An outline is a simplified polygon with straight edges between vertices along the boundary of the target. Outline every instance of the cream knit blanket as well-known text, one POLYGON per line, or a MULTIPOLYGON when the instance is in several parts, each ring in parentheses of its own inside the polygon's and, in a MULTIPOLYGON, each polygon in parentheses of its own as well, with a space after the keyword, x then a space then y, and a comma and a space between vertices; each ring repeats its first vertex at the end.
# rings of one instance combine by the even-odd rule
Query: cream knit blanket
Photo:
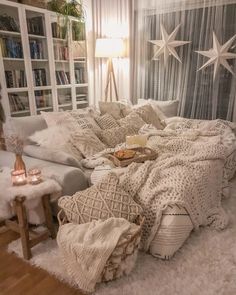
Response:
POLYGON ((70 223, 60 226, 57 237, 57 241, 62 255, 63 263, 65 266, 68 274, 73 283, 82 290, 88 292, 93 292, 96 284, 99 280, 100 276, 109 257, 115 248, 121 236, 132 233, 137 230, 138 226, 122 218, 110 218, 104 221, 99 220, 84 224, 74 224, 70 223))
POLYGON ((151 242, 157 231, 160 224, 162 213, 169 204, 178 204, 185 208, 188 212, 195 228, 197 228, 201 225, 210 225, 218 229, 224 228, 228 224, 228 219, 221 205, 222 190, 228 180, 227 177, 235 172, 236 162, 235 156, 227 166, 227 171, 232 170, 230 174, 225 172, 226 160, 229 153, 235 150, 235 136, 233 130, 235 128, 226 122, 220 120, 212 121, 204 121, 186 120, 180 124, 169 126, 164 130, 157 130, 149 126, 144 126, 140 132, 149 135, 147 146, 157 151, 159 156, 155 161, 148 161, 143 164, 138 164, 134 163, 124 170, 124 174, 120 176, 120 182, 124 187, 144 209, 145 221, 142 236, 142 245, 144 250, 148 250, 151 242))

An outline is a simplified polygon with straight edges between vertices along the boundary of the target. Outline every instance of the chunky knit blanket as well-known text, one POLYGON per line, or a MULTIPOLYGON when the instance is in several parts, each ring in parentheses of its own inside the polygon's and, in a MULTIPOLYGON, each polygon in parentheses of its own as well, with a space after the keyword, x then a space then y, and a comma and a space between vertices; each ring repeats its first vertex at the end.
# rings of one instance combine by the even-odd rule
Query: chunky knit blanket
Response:
POLYGON ((142 164, 132 163, 124 172, 120 177, 120 182, 123 186, 144 209, 145 221, 142 236, 142 245, 144 250, 148 250, 151 242, 155 235, 160 224, 162 213, 168 205, 175 204, 179 204, 187 210, 196 229, 202 225, 209 225, 217 229, 222 229, 228 224, 228 219, 221 205, 222 192, 226 181, 235 172, 235 152, 232 162, 234 164, 230 164, 231 173, 225 169, 227 161, 227 157, 235 150, 235 136, 233 132, 233 127, 223 121, 218 120, 214 121, 204 121, 204 124, 198 124, 193 120, 187 120, 171 127, 169 126, 164 130, 157 130, 151 126, 145 126, 139 131, 148 135, 148 141, 147 146, 158 152, 158 158, 154 161, 147 161, 142 164))

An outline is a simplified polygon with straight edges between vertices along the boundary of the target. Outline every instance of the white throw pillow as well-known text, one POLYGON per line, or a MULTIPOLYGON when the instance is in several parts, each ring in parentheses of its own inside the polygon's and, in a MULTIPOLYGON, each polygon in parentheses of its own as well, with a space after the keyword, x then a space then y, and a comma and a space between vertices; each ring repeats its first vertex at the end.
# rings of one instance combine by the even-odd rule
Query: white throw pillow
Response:
POLYGON ((152 106, 159 116, 161 120, 163 120, 167 117, 172 117, 177 116, 179 103, 179 100, 158 101, 157 100, 149 99, 139 99, 138 101, 138 105, 144 105, 148 103, 152 105, 152 106), (164 118, 163 116, 164 113, 164 118))
POLYGON ((43 118, 44 118, 46 122, 48 127, 54 126, 56 125, 60 125, 71 124, 76 125, 77 123, 75 119, 73 118, 69 112, 42 112, 41 110, 41 114, 43 118))

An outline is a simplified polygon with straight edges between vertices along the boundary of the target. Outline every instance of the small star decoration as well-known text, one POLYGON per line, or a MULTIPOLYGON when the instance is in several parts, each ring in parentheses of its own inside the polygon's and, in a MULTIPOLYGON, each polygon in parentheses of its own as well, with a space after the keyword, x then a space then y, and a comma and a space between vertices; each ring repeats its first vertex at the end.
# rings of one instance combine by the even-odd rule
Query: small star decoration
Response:
POLYGON ((162 39, 160 40, 149 40, 151 43, 159 47, 155 53, 152 59, 155 60, 161 55, 164 54, 164 65, 165 67, 168 61, 169 55, 173 55, 180 63, 182 63, 174 47, 178 47, 188 43, 192 43, 189 41, 187 41, 175 40, 175 38, 179 29, 181 24, 179 24, 169 36, 168 33, 167 33, 162 23, 161 26, 161 31, 162 39))
POLYGON ((214 80, 219 69, 221 65, 227 69, 230 73, 235 76, 235 74, 232 70, 227 60, 228 59, 232 59, 236 58, 236 53, 232 53, 228 51, 234 41, 236 37, 236 35, 235 35, 225 43, 221 46, 220 44, 214 32, 213 33, 213 48, 209 49, 209 51, 195 51, 198 53, 209 58, 209 60, 199 69, 197 70, 199 71, 213 64, 214 64, 214 80))

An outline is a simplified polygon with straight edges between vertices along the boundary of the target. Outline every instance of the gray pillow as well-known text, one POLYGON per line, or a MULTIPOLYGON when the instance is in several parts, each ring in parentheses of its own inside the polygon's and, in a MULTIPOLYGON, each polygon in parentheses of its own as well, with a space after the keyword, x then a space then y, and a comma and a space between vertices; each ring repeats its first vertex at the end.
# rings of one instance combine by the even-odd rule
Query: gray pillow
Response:
POLYGON ((77 167, 83 170, 82 166, 78 160, 69 154, 63 151, 58 150, 34 145, 26 145, 23 150, 25 154, 34 158, 35 158, 48 161, 65 165, 70 166, 77 167))

